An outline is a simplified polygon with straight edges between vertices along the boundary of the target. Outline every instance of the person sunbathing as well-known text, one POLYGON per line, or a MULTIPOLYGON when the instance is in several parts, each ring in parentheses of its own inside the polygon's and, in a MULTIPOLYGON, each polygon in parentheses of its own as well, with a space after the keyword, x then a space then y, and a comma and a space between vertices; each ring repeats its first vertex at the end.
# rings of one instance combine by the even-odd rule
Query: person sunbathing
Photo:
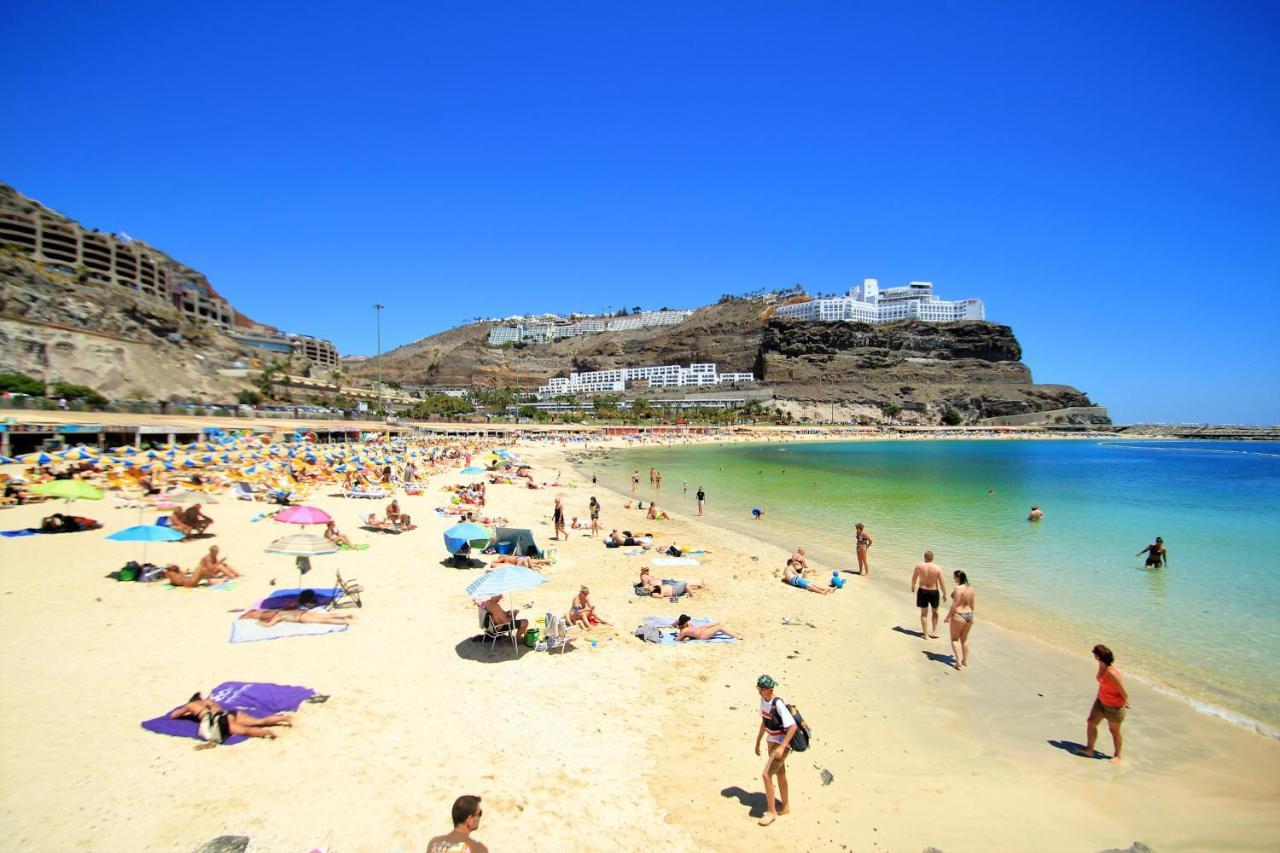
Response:
POLYGON ((354 614, 339 614, 316 610, 278 609, 251 609, 246 611, 238 618, 242 620, 255 619, 261 624, 269 627, 280 622, 287 622, 313 624, 348 624, 354 618, 354 614))
POLYGON ((381 531, 396 531, 396 526, 392 523, 378 518, 375 512, 370 512, 363 522, 366 527, 375 529, 381 531))
POLYGON ((731 632, 721 623, 713 623, 697 626, 693 626, 690 615, 682 614, 677 620, 675 626, 678 630, 676 641, 701 640, 708 640, 712 638, 718 633, 722 633, 729 637, 738 638, 738 635, 731 632))
POLYGON ((646 514, 646 518, 650 520, 668 520, 669 518, 668 514, 664 511, 659 511, 655 503, 651 503, 646 514))
MULTIPOLYGON (((510 625, 518 616, 518 611, 508 612, 499 605, 502 595, 494 595, 484 601, 483 606, 489 616, 491 624, 495 626, 510 625)), ((522 642, 529 625, 528 620, 519 619, 514 623, 518 633, 517 640, 522 642)))
POLYGON ((693 597, 694 592, 705 588, 705 584, 701 579, 695 578, 680 580, 665 578, 659 582, 654 580, 651 575, 650 569, 644 567, 640 572, 640 586, 649 591, 650 597, 662 597, 666 598, 686 596, 693 597))
POLYGON ((397 500, 393 498, 391 502, 388 506, 385 514, 387 520, 400 529, 406 529, 412 527, 411 519, 409 515, 402 513, 397 500))
POLYGON ((805 589, 818 594, 825 595, 835 592, 835 588, 825 587, 811 583, 804 575, 804 568, 792 558, 784 568, 783 582, 798 588, 805 589))
POLYGON ((584 584, 572 601, 570 611, 566 618, 570 625, 578 625, 587 630, 592 627, 593 622, 604 625, 610 624, 597 614, 594 606, 589 599, 590 590, 584 584))
POLYGON ((199 566, 194 569, 184 569, 176 564, 168 564, 164 570, 165 577, 172 586, 177 587, 194 588, 206 581, 211 583, 216 579, 225 577, 219 573, 214 573, 199 566))
POLYGON ((187 719, 199 722, 206 713, 226 713, 230 735, 274 738, 278 736, 268 727, 281 726, 288 727, 292 725, 290 715, 284 714, 275 714, 262 718, 257 718, 238 710, 226 710, 217 702, 211 699, 204 699, 198 691, 188 702, 170 713, 170 719, 187 719))
POLYGON ((233 578, 241 577, 241 573, 229 565, 225 557, 219 556, 219 549, 217 545, 213 545, 205 556, 201 558, 197 568, 209 577, 222 576, 233 578))
POLYGON ((516 565, 532 569, 539 569, 551 565, 551 561, 546 559, 540 559, 529 556, 520 556, 503 554, 499 554, 491 561, 491 565, 500 565, 507 564, 516 565))
POLYGON ((336 523, 332 520, 327 523, 324 533, 324 538, 334 544, 350 548, 355 548, 350 539, 336 528, 336 523))
POLYGON ((203 534, 213 520, 201 512, 201 504, 196 503, 187 508, 175 511, 170 517, 170 526, 187 536, 203 534))

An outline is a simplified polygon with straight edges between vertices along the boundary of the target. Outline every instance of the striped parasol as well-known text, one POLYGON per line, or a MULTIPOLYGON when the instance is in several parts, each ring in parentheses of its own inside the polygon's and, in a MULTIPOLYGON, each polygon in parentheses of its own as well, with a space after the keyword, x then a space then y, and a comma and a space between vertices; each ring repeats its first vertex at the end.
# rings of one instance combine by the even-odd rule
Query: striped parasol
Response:
POLYGON ((336 553, 340 550, 338 546, 322 537, 311 534, 296 534, 282 537, 272 542, 265 550, 268 553, 302 556, 316 556, 336 553))

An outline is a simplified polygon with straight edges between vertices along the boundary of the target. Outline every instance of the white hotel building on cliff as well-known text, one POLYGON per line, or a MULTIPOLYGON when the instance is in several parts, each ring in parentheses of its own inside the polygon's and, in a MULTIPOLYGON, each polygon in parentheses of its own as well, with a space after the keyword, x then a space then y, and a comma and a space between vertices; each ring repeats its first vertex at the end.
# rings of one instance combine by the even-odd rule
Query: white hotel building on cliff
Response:
POLYGON ((951 301, 941 300, 934 293, 930 282, 912 282, 907 285, 881 290, 876 279, 865 279, 862 284, 852 288, 846 296, 823 298, 777 307, 774 316, 782 318, 819 321, 849 321, 873 323, 883 323, 909 319, 915 319, 931 322, 944 322, 985 319, 984 304, 978 299, 951 301))
POLYGON ((623 392, 630 382, 642 381, 653 388, 669 388, 755 382, 754 374, 747 372, 732 372, 718 373, 716 363, 692 363, 687 368, 676 365, 651 366, 573 373, 566 377, 554 377, 536 392, 539 400, 578 394, 592 395, 623 392))

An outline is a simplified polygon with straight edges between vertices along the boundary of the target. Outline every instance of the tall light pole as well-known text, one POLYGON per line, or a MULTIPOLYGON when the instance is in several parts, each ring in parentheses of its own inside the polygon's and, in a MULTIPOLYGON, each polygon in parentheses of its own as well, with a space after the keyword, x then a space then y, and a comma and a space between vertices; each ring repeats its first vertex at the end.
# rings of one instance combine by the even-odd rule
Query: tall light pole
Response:
POLYGON ((380 323, 381 310, 385 307, 381 302, 374 305, 377 321, 376 325, 377 329, 377 396, 378 412, 381 417, 384 411, 382 396, 381 352, 380 323))

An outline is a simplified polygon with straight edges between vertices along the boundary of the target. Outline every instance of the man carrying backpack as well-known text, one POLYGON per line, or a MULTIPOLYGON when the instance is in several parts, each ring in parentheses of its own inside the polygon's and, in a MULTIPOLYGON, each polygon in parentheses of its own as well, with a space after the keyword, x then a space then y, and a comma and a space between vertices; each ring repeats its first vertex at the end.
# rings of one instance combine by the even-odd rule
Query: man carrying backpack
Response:
POLYGON ((785 766, 785 761, 798 728, 798 724, 784 702, 774 695, 775 681, 770 675, 761 675, 756 684, 761 697, 760 712, 762 719, 755 745, 755 754, 760 756, 760 741, 767 733, 769 754, 762 776, 766 791, 767 813, 757 822, 762 826, 768 826, 781 814, 789 814, 788 787, 785 766), (774 795, 774 780, 775 775, 781 802, 781 812, 776 809, 774 795))

